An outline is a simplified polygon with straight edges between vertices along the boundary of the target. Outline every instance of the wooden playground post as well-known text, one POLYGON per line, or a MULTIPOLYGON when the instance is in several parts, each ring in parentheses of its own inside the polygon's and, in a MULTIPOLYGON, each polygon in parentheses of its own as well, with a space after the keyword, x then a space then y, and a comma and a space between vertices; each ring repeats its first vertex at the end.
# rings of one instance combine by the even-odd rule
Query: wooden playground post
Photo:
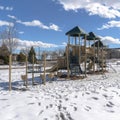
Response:
POLYGON ((102 56, 102 73, 103 71, 103 46, 102 48, 101 54, 102 56))
POLYGON ((12 58, 12 54, 10 54, 9 57, 9 91, 13 90, 12 89, 11 80, 11 70, 12 58))
POLYGON ((75 36, 75 46, 77 44, 77 40, 75 36))
POLYGON ((86 76, 86 60, 87 62, 86 58, 87 60, 86 48, 86 43, 87 35, 85 34, 84 44, 85 48, 84 46, 85 51, 84 49, 85 53, 85 67, 84 65, 85 69, 85 78, 86 76))
POLYGON ((45 86, 46 82, 46 53, 44 53, 44 78, 43 83, 45 86))
POLYGON ((28 59, 26 54, 26 89, 28 86, 28 59))
POLYGON ((93 59, 93 63, 94 61, 93 66, 93 71, 95 74, 95 37, 94 40, 94 48, 93 59))
POLYGON ((69 67, 69 48, 70 40, 70 36, 68 36, 68 42, 66 51, 67 59, 67 77, 69 78, 70 77, 70 73, 68 72, 70 72, 69 67))
POLYGON ((58 64, 59 61, 57 57, 57 78, 58 76, 58 68, 59 62, 58 64))
POLYGON ((106 54, 106 50, 107 46, 104 47, 104 51, 105 59, 104 57, 105 63, 105 71, 106 69, 106 59, 107 55, 106 54))
POLYGON ((32 57, 32 85, 34 85, 34 54, 32 57))
POLYGON ((79 56, 78 60, 79 58, 79 66, 81 63, 81 56, 80 43, 80 33, 79 36, 79 51, 78 56, 79 54, 78 58, 79 56))
MULTIPOLYGON (((99 46, 99 41, 98 44, 98 66, 99 68, 100 66, 100 55, 99 57, 100 53, 99 55, 100 50, 99 52, 100 47, 99 46)), ((98 72, 100 69, 98 68, 98 72)))

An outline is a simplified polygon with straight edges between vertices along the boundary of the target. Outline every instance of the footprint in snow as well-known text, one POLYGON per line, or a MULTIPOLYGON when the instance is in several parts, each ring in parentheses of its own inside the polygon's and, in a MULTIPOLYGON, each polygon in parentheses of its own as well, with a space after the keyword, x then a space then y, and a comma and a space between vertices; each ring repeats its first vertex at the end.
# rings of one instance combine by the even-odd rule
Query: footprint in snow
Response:
POLYGON ((102 95, 106 98, 109 97, 105 94, 102 95))
POLYGON ((84 92, 88 95, 91 93, 88 92, 84 92))
POLYGON ((28 103, 28 105, 32 105, 36 103, 28 103))
POLYGON ((96 97, 92 97, 92 99, 96 100, 100 99, 96 97))
POLYGON ((60 111, 60 116, 61 120, 66 120, 65 115, 61 112, 60 111))
POLYGON ((2 98, 4 99, 0 99, 0 100, 5 101, 9 99, 2 98))
POLYGON ((102 89, 105 91, 107 91, 107 89, 102 89))
POLYGON ((46 109, 48 109, 48 106, 46 106, 46 109))
POLYGON ((41 103, 39 102, 38 101, 38 105, 41 106, 41 103))
POLYGON ((75 94, 75 98, 78 98, 77 94, 76 96, 75 94))
POLYGON ((105 94, 102 95, 108 100, 109 98, 109 100, 113 98, 113 96, 109 96, 105 94))
POLYGON ((108 103, 105 103, 107 104, 103 106, 108 110, 105 111, 112 113, 116 112, 115 111, 111 109, 115 106, 114 105, 111 101, 108 101, 108 103))
POLYGON ((115 104, 110 101, 109 102, 108 100, 109 104, 113 105, 115 104))
POLYGON ((63 107, 64 110, 68 109, 66 108, 68 107, 63 107))
POLYGON ((42 113, 45 111, 41 110, 38 115, 38 116, 42 114, 42 113))
POLYGON ((71 116, 71 114, 67 112, 66 115, 67 116, 69 120, 74 120, 71 116))
POLYGON ((59 111, 61 111, 62 105, 60 104, 57 106, 59 111))
POLYGON ((77 111, 77 107, 74 106, 74 111, 77 111))
POLYGON ((84 109, 87 111, 90 111, 92 108, 90 106, 86 106, 84 109))
POLYGON ((67 101, 70 99, 66 98, 64 99, 67 101))
POLYGON ((105 105, 110 108, 110 107, 114 107, 114 105, 111 101, 107 101, 109 102, 105 105))
POLYGON ((54 107, 53 106, 53 104, 49 104, 50 108, 54 107))
POLYGON ((116 111, 111 110, 107 110, 107 112, 114 113, 116 111))

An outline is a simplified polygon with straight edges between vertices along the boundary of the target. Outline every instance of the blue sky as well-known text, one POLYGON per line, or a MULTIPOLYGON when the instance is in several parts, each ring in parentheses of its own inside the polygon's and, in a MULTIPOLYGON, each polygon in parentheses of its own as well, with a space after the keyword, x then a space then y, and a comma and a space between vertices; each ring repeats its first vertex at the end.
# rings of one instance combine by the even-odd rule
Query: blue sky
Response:
POLYGON ((109 45, 109 47, 120 47, 120 0, 66 0, 0 0, 0 31, 14 21, 15 24, 18 31, 18 38, 21 46, 22 46, 26 44, 26 46, 35 45, 39 44, 37 45, 43 46, 56 48, 57 47, 63 47, 65 43, 67 43, 68 38, 64 34, 71 29, 76 26, 78 26, 85 30, 87 33, 93 31, 96 35, 101 36, 103 42, 109 45))

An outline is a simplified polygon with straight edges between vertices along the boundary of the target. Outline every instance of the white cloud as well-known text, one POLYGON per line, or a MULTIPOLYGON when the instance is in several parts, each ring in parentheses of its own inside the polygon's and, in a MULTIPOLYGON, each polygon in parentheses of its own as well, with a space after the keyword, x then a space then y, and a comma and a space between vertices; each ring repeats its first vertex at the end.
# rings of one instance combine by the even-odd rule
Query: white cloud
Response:
POLYGON ((38 20, 34 20, 30 22, 23 22, 20 20, 17 21, 17 22, 26 26, 32 26, 37 27, 35 26, 45 29, 49 29, 49 27, 45 25, 41 22, 38 20))
POLYGON ((48 43, 45 43, 41 41, 36 41, 22 40, 18 39, 18 49, 26 48, 30 48, 31 46, 36 47, 46 48, 50 48, 59 47, 57 45, 48 43))
POLYGON ((10 6, 4 7, 5 6, 0 6, 0 10, 12 11, 13 9, 13 7, 8 7, 10 6))
POLYGON ((65 42, 62 43, 63 46, 67 46, 67 43, 65 42))
MULTIPOLYGON (((51 48, 60 47, 58 45, 49 43, 45 43, 41 41, 37 41, 23 40, 14 38, 18 41, 18 45, 17 50, 19 50, 32 47, 32 46, 34 47, 47 48, 45 49, 49 48, 51 48)), ((0 47, 2 44, 2 40, 0 40, 0 47)))
POLYGON ((120 28, 120 21, 116 21, 112 20, 113 21, 109 21, 106 25, 105 23, 101 28, 98 28, 98 30, 108 29, 111 28, 116 27, 120 28))
POLYGON ((16 17, 11 15, 7 15, 8 17, 13 19, 16 20, 18 19, 16 17))
POLYGON ((6 7, 5 10, 12 11, 13 9, 13 7, 6 7))
POLYGON ((99 3, 90 3, 92 4, 88 4, 86 7, 86 9, 89 13, 89 15, 98 15, 105 18, 113 18, 120 17, 120 12, 117 10, 110 8, 107 6, 105 6, 99 3))
POLYGON ((101 0, 55 0, 57 1, 61 4, 66 11, 72 10, 77 12, 80 9, 85 9, 88 13, 89 11, 89 15, 99 15, 100 17, 109 18, 113 18, 120 17, 120 1, 118 0, 103 0, 105 1, 101 0))
POLYGON ((51 29, 57 31, 61 31, 59 27, 57 25, 53 24, 52 23, 49 27, 49 29, 51 29))
POLYGON ((18 19, 16 19, 18 18, 12 15, 6 15, 10 18, 16 20, 17 24, 18 23, 26 26, 37 27, 44 29, 57 31, 61 31, 59 27, 59 26, 56 25, 52 23, 48 26, 42 23, 41 21, 37 20, 30 21, 24 22, 18 19))
POLYGON ((21 31, 17 33, 21 34, 25 34, 24 33, 23 31, 21 31))
POLYGON ((106 45, 117 44, 119 44, 120 46, 120 39, 111 37, 112 36, 104 36, 106 37, 101 37, 102 42, 106 45))
POLYGON ((4 10, 4 6, 0 6, 0 10, 4 10))
POLYGON ((0 26, 7 26, 12 25, 13 27, 14 24, 10 22, 0 20, 0 26))
POLYGON ((50 24, 50 26, 44 25, 41 21, 37 20, 34 20, 30 22, 22 22, 21 20, 17 20, 16 22, 22 24, 26 26, 38 27, 44 29, 50 30, 61 31, 59 27, 58 26, 54 24, 50 24))

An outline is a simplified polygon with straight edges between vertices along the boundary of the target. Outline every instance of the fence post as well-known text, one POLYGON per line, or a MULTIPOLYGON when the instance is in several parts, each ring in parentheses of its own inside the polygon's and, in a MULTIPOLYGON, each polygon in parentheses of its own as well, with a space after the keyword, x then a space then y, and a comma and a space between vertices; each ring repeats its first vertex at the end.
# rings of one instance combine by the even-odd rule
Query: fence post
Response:
POLYGON ((9 57, 9 91, 13 90, 12 89, 11 80, 11 70, 12 58, 12 54, 10 54, 9 57))

